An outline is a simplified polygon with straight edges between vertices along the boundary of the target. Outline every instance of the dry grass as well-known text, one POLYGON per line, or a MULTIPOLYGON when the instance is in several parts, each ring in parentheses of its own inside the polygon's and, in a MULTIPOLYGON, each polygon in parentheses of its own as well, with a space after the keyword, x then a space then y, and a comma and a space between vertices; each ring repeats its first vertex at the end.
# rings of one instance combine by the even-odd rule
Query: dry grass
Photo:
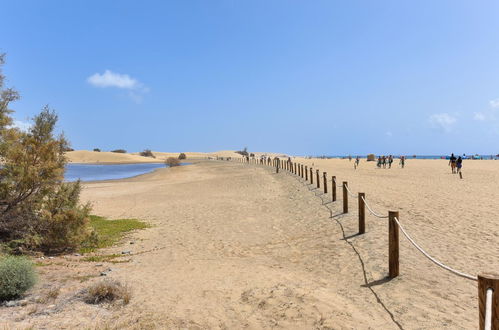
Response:
POLYGON ((84 298, 84 302, 91 304, 109 303, 113 303, 121 301, 124 306, 129 303, 131 298, 131 291, 128 286, 122 284, 118 281, 114 280, 105 280, 95 284, 88 288, 88 290, 84 298))

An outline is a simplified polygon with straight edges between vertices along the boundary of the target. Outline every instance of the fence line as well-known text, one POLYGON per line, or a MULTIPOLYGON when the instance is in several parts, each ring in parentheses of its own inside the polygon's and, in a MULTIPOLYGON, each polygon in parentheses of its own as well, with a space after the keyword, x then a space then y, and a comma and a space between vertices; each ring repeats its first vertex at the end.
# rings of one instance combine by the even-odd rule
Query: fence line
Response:
MULTIPOLYGON (((389 230, 389 277, 393 278, 399 275, 399 240, 398 229, 400 229, 408 241, 421 253, 428 259, 436 265, 459 277, 478 282, 479 296, 478 294, 479 306, 479 325, 480 329, 491 330, 499 330, 499 275, 491 274, 480 274, 476 276, 457 270, 445 264, 433 257, 414 241, 400 222, 398 212, 390 211, 387 217, 375 212, 366 201, 364 193, 353 194, 348 187, 348 183, 343 180, 343 207, 344 213, 348 213, 348 195, 358 198, 359 204, 359 235, 365 232, 364 206, 366 206, 371 214, 379 218, 388 218, 389 230)), ((283 166, 285 161, 280 162, 279 158, 274 158, 272 162, 276 168, 276 172, 279 173, 279 168, 287 170, 293 174, 303 178, 303 165, 295 163, 290 166, 283 166)), ((336 178, 334 175, 330 181, 326 179, 327 173, 323 171, 324 181, 324 193, 327 193, 327 182, 332 182, 333 202, 336 202, 336 178)), ((255 158, 253 161, 248 157, 242 159, 242 163, 255 164, 259 165, 255 158)), ((320 187, 319 170, 316 169, 317 182, 316 183, 318 188, 320 187)), ((310 167, 310 184, 313 184, 313 176, 312 167, 310 167)), ((305 166, 305 180, 308 181, 308 175, 307 166, 305 166)), ((270 166, 271 162, 269 157, 267 164, 265 161, 259 163, 270 166)), ((231 160, 230 156, 227 160, 231 160)))

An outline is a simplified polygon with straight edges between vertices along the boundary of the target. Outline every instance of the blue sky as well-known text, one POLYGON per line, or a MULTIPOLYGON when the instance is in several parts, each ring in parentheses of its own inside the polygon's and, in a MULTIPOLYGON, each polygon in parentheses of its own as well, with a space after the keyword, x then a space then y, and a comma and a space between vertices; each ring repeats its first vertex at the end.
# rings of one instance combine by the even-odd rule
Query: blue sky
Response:
POLYGON ((60 115, 59 128, 64 131, 75 149, 110 149, 179 151, 208 151, 247 148, 257 151, 276 151, 297 154, 386 154, 499 153, 499 1, 282 1, 278 0, 224 1, 51 1, 3 0, 1 6, 3 14, 0 23, 0 51, 8 54, 4 70, 10 84, 18 89, 23 99, 13 104, 16 119, 22 122, 36 114, 47 103, 60 115))

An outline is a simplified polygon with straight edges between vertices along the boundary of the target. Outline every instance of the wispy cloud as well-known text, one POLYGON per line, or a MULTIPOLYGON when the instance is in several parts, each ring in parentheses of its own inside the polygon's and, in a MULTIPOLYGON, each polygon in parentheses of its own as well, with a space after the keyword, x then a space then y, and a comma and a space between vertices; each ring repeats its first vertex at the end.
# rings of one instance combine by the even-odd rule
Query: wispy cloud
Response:
POLYGON ((499 99, 496 99, 489 101, 489 105, 493 108, 499 108, 499 99))
POLYGON ((439 114, 434 114, 429 117, 429 121, 430 123, 433 127, 442 129, 445 132, 451 132, 453 128, 457 121, 457 118, 447 113, 437 113, 439 114))
POLYGON ((109 70, 105 70, 103 74, 96 73, 87 78, 87 82, 95 87, 105 88, 109 87, 113 87, 125 89, 134 89, 139 87, 140 83, 135 79, 126 74, 115 73, 109 70))
POLYGON ((91 85, 95 87, 102 88, 106 88, 111 87, 128 90, 127 96, 131 99, 136 103, 142 103, 143 95, 149 91, 147 87, 136 79, 126 74, 115 73, 110 70, 105 70, 103 74, 97 73, 92 75, 87 78, 87 82, 91 85))
POLYGON ((486 119, 486 115, 484 113, 480 112, 475 112, 473 116, 473 119, 477 121, 485 121, 486 119))

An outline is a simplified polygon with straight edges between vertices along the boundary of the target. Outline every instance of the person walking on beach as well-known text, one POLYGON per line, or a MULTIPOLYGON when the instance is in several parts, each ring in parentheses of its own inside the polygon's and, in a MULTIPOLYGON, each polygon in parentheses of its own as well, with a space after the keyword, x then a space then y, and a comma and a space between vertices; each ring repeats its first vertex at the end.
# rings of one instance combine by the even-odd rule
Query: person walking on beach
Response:
POLYGON ((400 162, 399 163, 402 169, 403 167, 404 169, 405 163, 405 156, 401 156, 400 158, 400 162))
POLYGON ((382 160, 381 162, 381 156, 378 156, 377 167, 380 168, 381 168, 381 164, 382 160))
POLYGON ((382 159, 382 164, 384 169, 386 169, 386 158, 383 154, 382 159))
POLYGON ((393 162, 393 157, 391 154, 388 158, 388 163, 390 170, 393 162))
POLYGON ((463 160, 461 156, 460 155, 456 161, 456 164, 457 172, 460 176, 462 179, 462 175, 461 171, 462 167, 462 162, 463 160))
POLYGON ((355 167, 356 169, 359 165, 360 161, 360 157, 358 155, 355 160, 355 167))
POLYGON ((449 164, 451 167, 452 174, 455 174, 456 172, 456 158, 453 153, 452 153, 449 159, 450 159, 449 164))

